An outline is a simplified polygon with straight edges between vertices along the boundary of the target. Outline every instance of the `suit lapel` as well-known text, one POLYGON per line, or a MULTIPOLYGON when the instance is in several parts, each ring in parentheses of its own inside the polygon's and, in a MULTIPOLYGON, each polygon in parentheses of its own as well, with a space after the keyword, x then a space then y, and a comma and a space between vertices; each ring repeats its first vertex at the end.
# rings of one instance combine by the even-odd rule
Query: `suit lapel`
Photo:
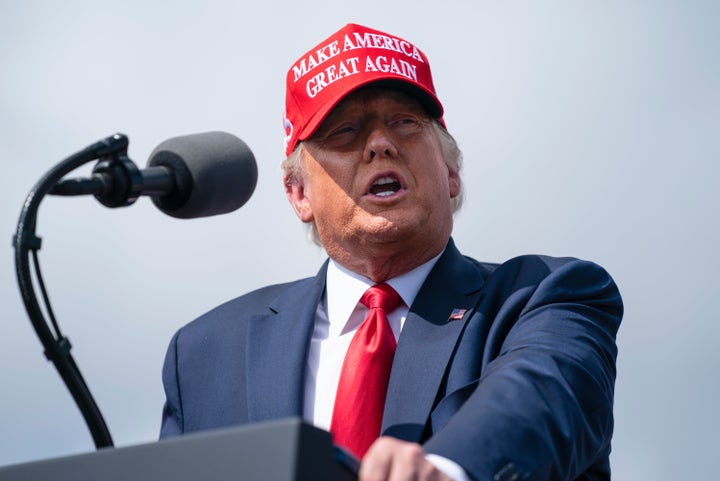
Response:
POLYGON ((411 308, 400 336, 392 368, 384 414, 382 432, 408 441, 419 442, 456 343, 481 294, 483 276, 478 267, 462 257, 451 239, 446 249, 421 288, 411 308))
POLYGON ((324 290, 326 269, 325 264, 316 277, 298 283, 292 286, 270 304, 271 314, 256 316, 249 321, 246 350, 247 356, 247 404, 249 421, 254 422, 292 416, 302 416, 303 410, 304 387, 307 356, 317 308, 324 290))

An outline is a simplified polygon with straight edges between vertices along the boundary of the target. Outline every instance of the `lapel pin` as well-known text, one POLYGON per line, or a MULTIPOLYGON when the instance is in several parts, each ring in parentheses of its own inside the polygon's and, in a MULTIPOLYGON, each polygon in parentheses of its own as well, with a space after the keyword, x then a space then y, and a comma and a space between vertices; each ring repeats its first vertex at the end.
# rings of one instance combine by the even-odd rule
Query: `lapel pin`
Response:
POLYGON ((464 316, 467 310, 463 309, 455 308, 451 313, 448 319, 449 320, 461 320, 464 316))

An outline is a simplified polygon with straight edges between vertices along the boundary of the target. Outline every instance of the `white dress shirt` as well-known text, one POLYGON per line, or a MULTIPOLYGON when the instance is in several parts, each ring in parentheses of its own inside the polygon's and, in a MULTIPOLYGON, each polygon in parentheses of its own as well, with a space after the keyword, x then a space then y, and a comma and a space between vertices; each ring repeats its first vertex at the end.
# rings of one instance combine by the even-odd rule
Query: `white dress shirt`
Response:
MULTIPOLYGON (((368 310, 359 300, 365 291, 376 282, 350 271, 330 260, 328 267, 325 293, 316 313, 316 318, 306 368, 304 411, 304 418, 309 422, 325 430, 329 430, 341 368, 348 348, 354 334, 365 318, 368 310)), ((411 305, 430 271, 441 254, 407 273, 386 281, 400 296, 403 302, 387 316, 396 339, 398 339, 411 305)), ((452 461, 440 456, 428 454, 426 458, 438 468, 457 481, 469 480, 463 469, 452 461)))

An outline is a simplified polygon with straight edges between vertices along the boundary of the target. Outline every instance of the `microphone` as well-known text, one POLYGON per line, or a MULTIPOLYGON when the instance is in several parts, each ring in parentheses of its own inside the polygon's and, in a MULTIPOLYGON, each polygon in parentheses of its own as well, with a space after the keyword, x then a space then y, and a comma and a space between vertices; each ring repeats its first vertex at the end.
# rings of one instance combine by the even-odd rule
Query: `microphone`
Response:
POLYGON ((94 195, 98 201, 109 207, 118 207, 130 205, 141 195, 150 196, 153 202, 161 211, 170 216, 183 219, 212 216, 232 212, 246 203, 254 191, 257 181, 257 167, 253 153, 241 139, 224 132, 208 132, 171 138, 158 145, 151 154, 145 169, 139 170, 124 153, 101 159, 95 167, 90 178, 64 180, 56 184, 49 193, 55 195, 94 195))

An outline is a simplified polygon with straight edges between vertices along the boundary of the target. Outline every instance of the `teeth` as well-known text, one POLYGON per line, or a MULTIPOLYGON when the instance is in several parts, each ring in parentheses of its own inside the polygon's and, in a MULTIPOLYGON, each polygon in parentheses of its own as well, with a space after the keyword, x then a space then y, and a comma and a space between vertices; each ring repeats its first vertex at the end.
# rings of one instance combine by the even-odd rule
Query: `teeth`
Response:
POLYGON ((395 178, 390 176, 386 176, 378 179, 373 183, 370 189, 370 193, 379 196, 390 196, 397 192, 401 187, 400 182, 395 178))
POLYGON ((375 181, 373 185, 383 185, 395 182, 397 181, 391 177, 384 177, 375 181))

